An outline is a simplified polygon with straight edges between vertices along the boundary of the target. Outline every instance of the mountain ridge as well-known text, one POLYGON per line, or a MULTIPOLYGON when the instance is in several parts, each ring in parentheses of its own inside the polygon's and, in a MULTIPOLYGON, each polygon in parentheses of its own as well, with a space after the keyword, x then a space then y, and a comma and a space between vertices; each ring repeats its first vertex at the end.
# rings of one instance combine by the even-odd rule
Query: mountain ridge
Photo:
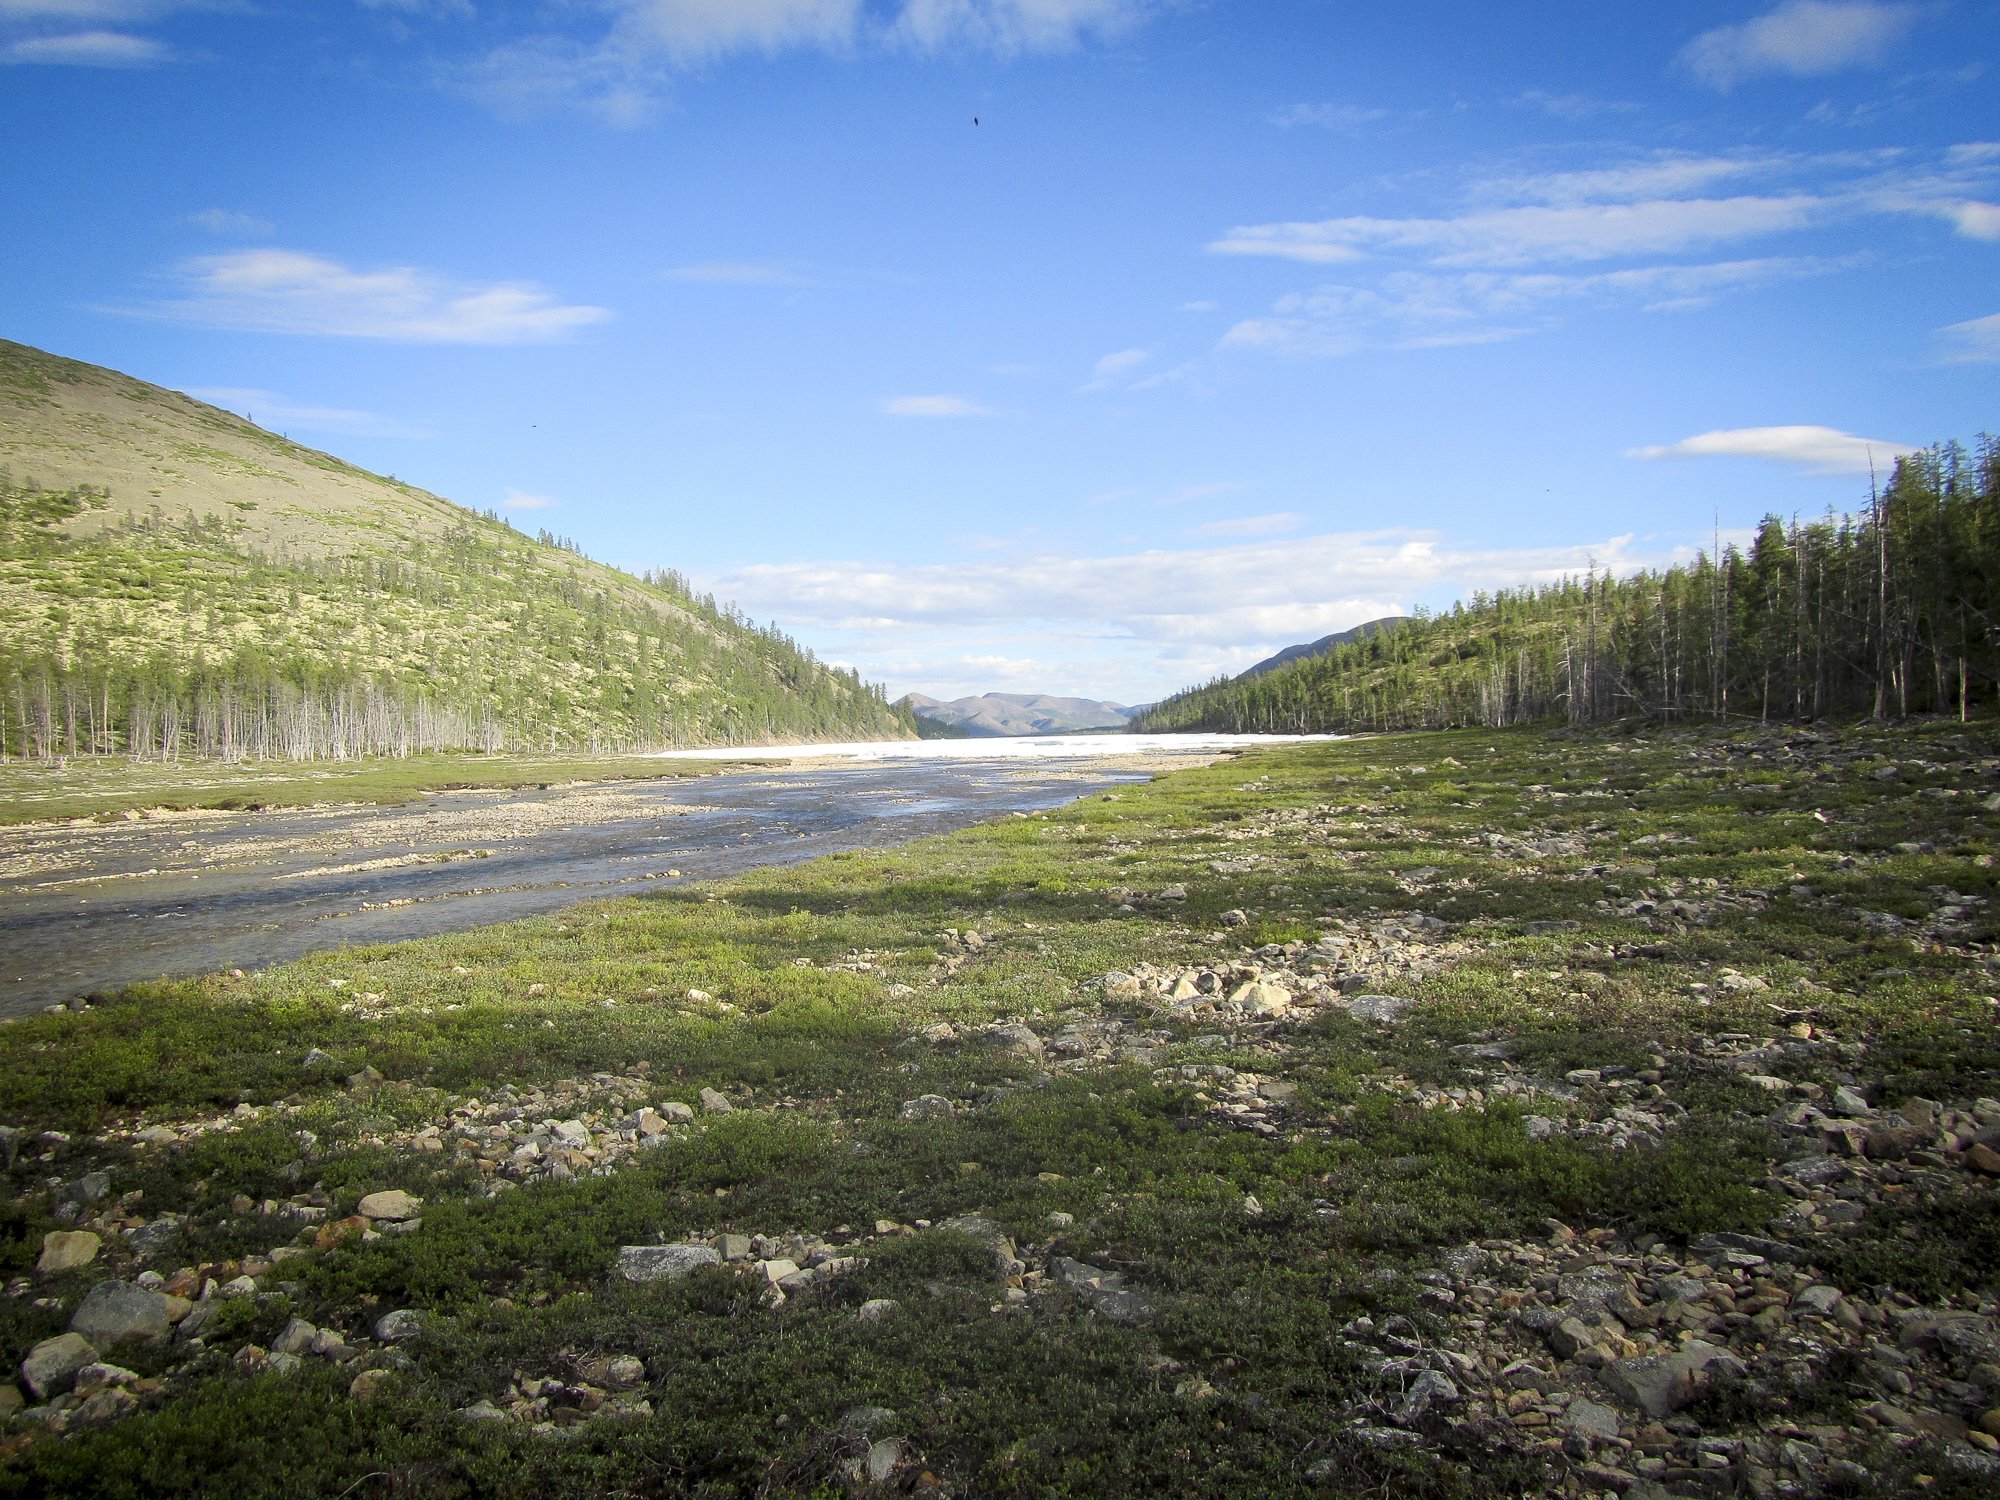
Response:
POLYGON ((0 754, 129 753, 313 758, 437 749, 628 749, 759 741, 908 737, 915 727, 857 674, 821 663, 776 627, 759 627, 666 568, 641 577, 595 562, 548 532, 529 538, 502 520, 278 436, 189 396, 110 370, 0 339, 0 604, 11 624, 0 644, 0 754))
POLYGON ((896 702, 920 718, 958 728, 974 736, 989 737, 1082 732, 1123 728, 1138 709, 1106 701, 1045 694, 1015 694, 987 693, 947 701, 912 692, 896 702))

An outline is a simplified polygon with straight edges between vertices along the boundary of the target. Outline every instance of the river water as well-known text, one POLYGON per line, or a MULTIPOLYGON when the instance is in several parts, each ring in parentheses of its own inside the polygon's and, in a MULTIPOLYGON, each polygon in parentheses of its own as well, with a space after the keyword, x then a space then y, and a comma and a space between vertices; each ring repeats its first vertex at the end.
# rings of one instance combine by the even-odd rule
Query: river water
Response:
POLYGON ((1017 812, 1051 808, 1097 790, 1213 758, 1227 746, 1180 742, 1177 755, 1109 755, 1101 737, 1069 753, 1029 756, 960 744, 945 758, 817 760, 707 776, 529 790, 448 793, 395 807, 343 805, 264 813, 162 813, 105 826, 34 825, 0 830, 0 1015, 21 1015, 48 1004, 157 977, 265 966, 321 950, 434 935, 548 911, 594 897, 637 892, 843 850, 883 846, 1017 812))

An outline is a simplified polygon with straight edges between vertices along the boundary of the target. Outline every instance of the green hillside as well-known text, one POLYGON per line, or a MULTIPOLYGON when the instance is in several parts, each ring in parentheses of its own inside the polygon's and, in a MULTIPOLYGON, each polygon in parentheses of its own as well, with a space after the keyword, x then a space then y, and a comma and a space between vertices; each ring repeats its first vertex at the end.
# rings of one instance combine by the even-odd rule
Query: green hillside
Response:
POLYGON ((227 412, 114 372, 0 340, 0 679, 0 756, 112 753, 313 758, 444 749, 613 750, 679 745, 908 735, 914 731, 877 690, 662 571, 640 579, 589 560, 556 536, 525 537, 504 522, 286 440, 227 412))
POLYGON ((1970 452, 1952 443, 1907 456, 1859 514, 1804 523, 1766 516, 1748 549, 1731 546, 1682 566, 1617 579, 1604 574, 1486 595, 1265 672, 1194 687, 1157 704, 1132 720, 1133 731, 1327 732, 1492 727, 1558 718, 1584 725, 1635 716, 1658 720, 1801 720, 1990 710, 2000 689, 2000 441, 1982 436, 1970 452))

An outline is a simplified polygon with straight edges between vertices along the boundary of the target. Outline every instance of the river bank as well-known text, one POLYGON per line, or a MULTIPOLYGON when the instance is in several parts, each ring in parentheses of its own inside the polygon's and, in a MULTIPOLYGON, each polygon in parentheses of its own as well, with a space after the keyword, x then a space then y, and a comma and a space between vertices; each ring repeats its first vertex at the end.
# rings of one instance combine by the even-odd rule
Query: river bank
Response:
POLYGON ((891 849, 854 851, 413 943, 324 954, 259 974, 147 985, 82 1011, 0 1025, 0 1122, 10 1127, 0 1217, 0 1361, 26 1364, 0 1454, 0 1494, 732 1494, 1457 1495, 1989 1494, 2000 1473, 2000 1056, 1994 1008, 2000 744, 1990 726, 1625 735, 1470 732, 1269 750, 891 849))

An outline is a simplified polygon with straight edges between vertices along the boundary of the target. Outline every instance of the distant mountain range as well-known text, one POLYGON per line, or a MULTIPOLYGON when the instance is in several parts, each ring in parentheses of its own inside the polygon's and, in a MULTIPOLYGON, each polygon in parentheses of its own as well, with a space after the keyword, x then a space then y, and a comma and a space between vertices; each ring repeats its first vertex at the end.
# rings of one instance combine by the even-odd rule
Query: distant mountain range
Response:
POLYGON ((897 704, 910 710, 921 720, 950 727, 970 736, 989 737, 1065 733, 1123 728, 1140 709, 1109 702, 1043 695, 1013 695, 992 693, 945 702, 912 692, 897 704))
POLYGON ((1290 646, 1244 671, 1233 680, 1237 682, 1248 681, 1296 661, 1317 656, 1335 647, 1359 640, 1376 633, 1402 624, 1406 617, 1392 616, 1369 621, 1347 630, 1328 635, 1312 642, 1290 646))

